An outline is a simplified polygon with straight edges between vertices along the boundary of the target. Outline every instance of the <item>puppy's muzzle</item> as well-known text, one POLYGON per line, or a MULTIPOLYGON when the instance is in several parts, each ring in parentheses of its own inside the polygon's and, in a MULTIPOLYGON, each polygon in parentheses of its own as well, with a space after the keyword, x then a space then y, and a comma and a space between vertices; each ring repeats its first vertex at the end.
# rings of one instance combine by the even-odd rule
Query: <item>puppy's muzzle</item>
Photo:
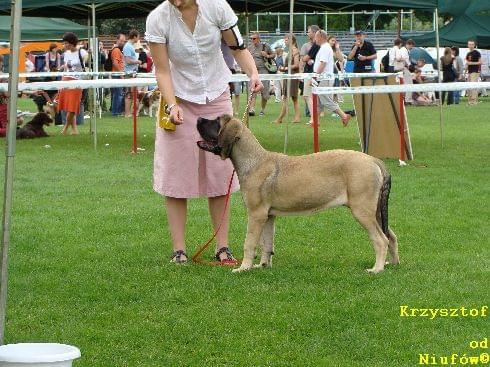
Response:
POLYGON ((197 144, 199 148, 212 153, 219 155, 221 154, 222 148, 216 143, 218 142, 199 141, 198 140, 197 144))

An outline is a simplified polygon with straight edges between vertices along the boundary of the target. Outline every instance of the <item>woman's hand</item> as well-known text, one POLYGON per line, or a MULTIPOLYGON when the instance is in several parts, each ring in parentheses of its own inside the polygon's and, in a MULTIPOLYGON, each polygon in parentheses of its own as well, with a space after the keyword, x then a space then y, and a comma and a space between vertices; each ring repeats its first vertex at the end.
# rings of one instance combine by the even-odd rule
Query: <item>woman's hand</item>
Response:
POLYGON ((259 78, 258 74, 253 74, 250 78, 250 88, 252 93, 259 93, 264 88, 262 83, 259 78))
POLYGON ((183 112, 179 105, 175 105, 171 110, 169 115, 170 121, 176 125, 179 125, 183 123, 183 112))

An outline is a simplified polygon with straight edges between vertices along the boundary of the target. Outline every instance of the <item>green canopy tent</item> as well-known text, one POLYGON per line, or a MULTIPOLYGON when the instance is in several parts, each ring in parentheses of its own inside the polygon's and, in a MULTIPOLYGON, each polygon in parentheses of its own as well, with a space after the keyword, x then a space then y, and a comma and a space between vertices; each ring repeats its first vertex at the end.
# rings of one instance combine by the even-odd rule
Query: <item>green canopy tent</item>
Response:
MULTIPOLYGON (((0 249, 1 266, 0 271, 0 345, 3 344, 5 327, 7 287, 8 253, 10 241, 10 230, 13 184, 13 167, 15 152, 15 134, 18 82, 18 70, 19 48, 21 33, 21 21, 23 10, 26 15, 41 17, 54 17, 91 19, 94 30, 93 34, 95 39, 95 22, 96 10, 98 18, 130 18, 146 16, 160 1, 100 0, 0 0, 0 14, 12 16, 12 25, 10 35, 11 51, 11 62, 9 68, 9 90, 12 97, 9 102, 9 125, 6 150, 4 202, 2 225, 2 243, 0 249)), ((434 10, 437 18, 437 7, 440 0, 358 0, 354 2, 345 0, 296 0, 296 5, 294 0, 272 0, 268 2, 261 0, 227 0, 236 12, 281 11, 289 11, 292 15, 294 10, 299 11, 309 10, 326 11, 330 10, 379 9, 427 9, 434 10)), ((290 30, 293 22, 290 15, 290 30)), ((93 50, 97 53, 98 47, 93 50)), ((96 54, 94 60, 98 59, 96 54)))
MULTIPOLYGON (((23 0, 23 14, 31 16, 60 17, 73 19, 78 18, 86 19, 90 11, 86 5, 94 3, 97 7, 97 17, 104 18, 144 17, 162 1, 99 0, 90 1, 78 0, 23 0)), ((358 0, 354 1, 338 0, 297 0, 294 5, 296 11, 358 10, 401 9, 435 9, 438 5, 438 0, 358 0)), ((283 11, 290 11, 290 1, 280 0, 272 0, 267 2, 262 0, 227 0, 236 12, 283 11)), ((0 14, 7 14, 10 10, 10 0, 0 0, 0 14)))
MULTIPOLYGON (((63 33, 70 31, 76 34, 81 38, 86 38, 89 28, 66 19, 29 17, 22 17, 21 24, 21 41, 28 41, 60 40, 63 33)), ((11 16, 0 16, 0 41, 10 41, 11 20, 11 16)))
MULTIPOLYGON (((474 39, 480 48, 490 48, 490 1, 476 1, 478 0, 452 2, 445 0, 440 8, 444 13, 453 15, 454 18, 447 24, 439 30, 440 46, 466 46, 468 39, 474 39)), ((429 32, 412 38, 419 46, 434 46, 436 42, 436 36, 435 32, 429 32)))

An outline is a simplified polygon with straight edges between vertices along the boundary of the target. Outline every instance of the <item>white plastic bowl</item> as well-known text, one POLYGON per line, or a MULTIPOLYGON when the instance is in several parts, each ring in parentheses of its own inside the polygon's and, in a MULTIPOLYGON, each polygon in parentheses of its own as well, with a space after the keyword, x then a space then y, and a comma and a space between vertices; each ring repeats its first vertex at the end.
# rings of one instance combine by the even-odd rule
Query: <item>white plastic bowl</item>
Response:
POLYGON ((0 367, 71 367, 73 360, 79 358, 81 354, 79 349, 73 346, 63 344, 51 343, 21 343, 17 344, 11 344, 0 346, 0 367))

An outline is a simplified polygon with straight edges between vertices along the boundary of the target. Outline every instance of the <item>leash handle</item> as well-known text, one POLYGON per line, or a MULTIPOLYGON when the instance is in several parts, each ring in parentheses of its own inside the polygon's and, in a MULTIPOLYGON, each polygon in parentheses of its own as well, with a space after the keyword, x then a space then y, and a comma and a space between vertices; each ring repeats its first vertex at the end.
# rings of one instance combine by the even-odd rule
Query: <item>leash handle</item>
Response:
POLYGON ((247 103, 244 114, 241 122, 245 124, 245 126, 249 127, 249 113, 251 104, 254 97, 256 93, 255 92, 251 92, 249 97, 247 103))

